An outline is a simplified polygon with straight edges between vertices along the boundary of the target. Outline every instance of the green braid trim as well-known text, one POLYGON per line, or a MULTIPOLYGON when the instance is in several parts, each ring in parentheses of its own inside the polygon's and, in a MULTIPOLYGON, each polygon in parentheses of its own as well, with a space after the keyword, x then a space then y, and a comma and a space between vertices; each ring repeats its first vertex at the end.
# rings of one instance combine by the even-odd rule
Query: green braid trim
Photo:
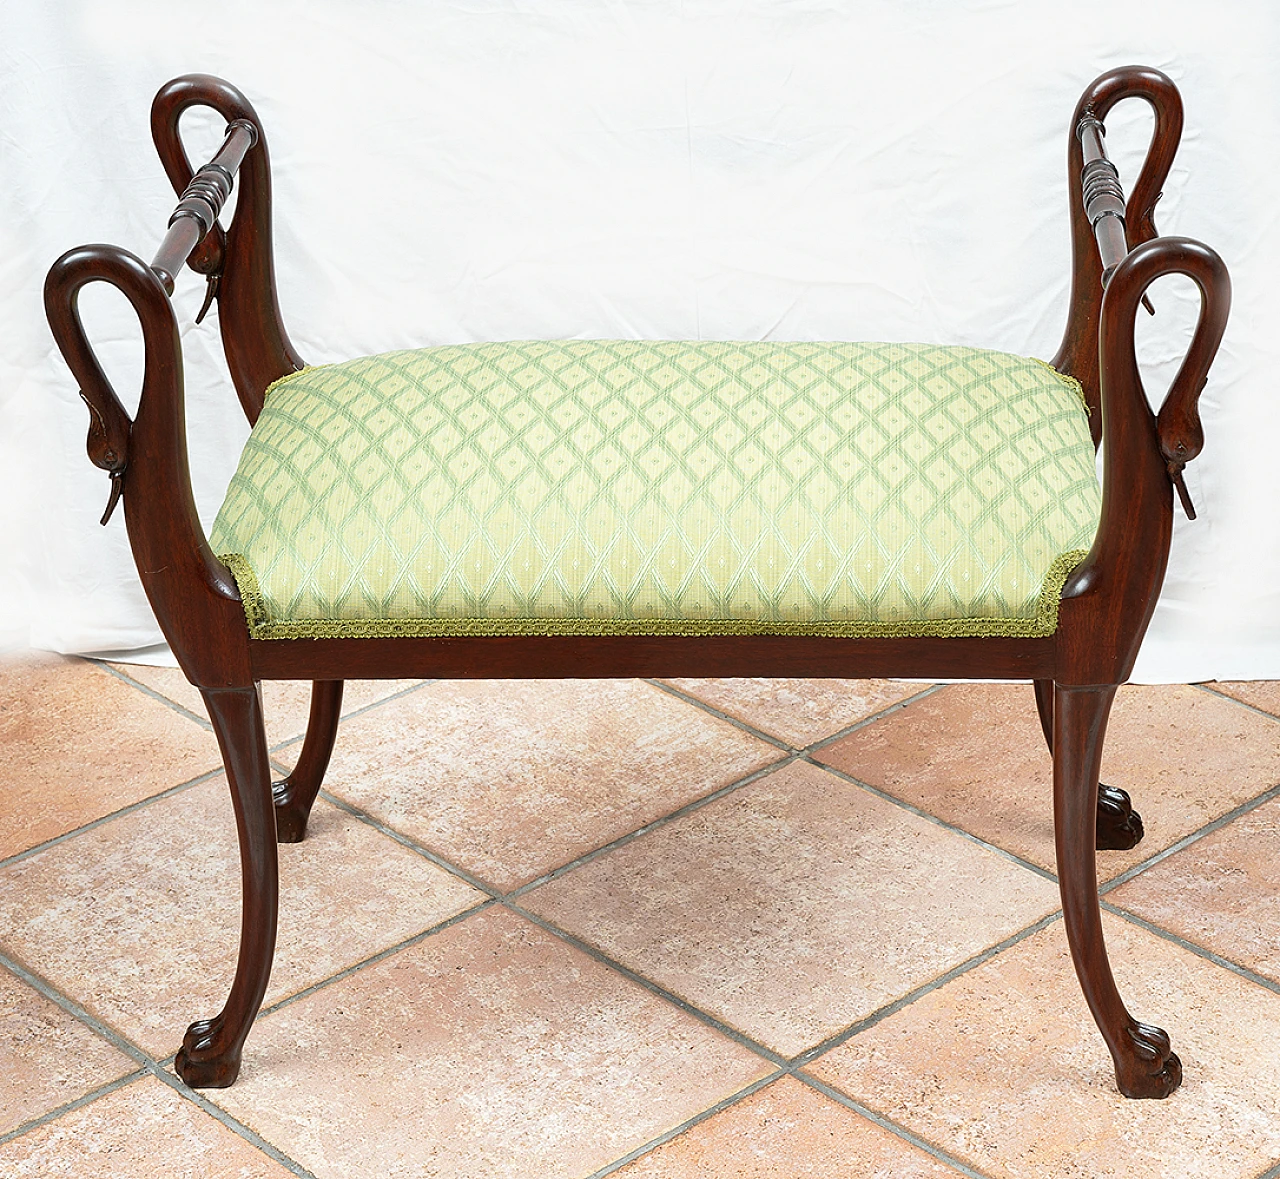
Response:
POLYGON ((331 367, 323 365, 304 365, 303 368, 290 372, 270 383, 264 391, 263 396, 264 406, 267 399, 274 391, 304 374, 313 373, 322 368, 331 367))
POLYGON ((844 638, 981 637, 1035 638, 1051 636, 1057 628, 1060 594, 1070 573, 1088 553, 1083 549, 1065 552, 1053 561, 1043 583, 1033 618, 984 617, 926 620, 796 622, 742 619, 451 618, 329 619, 272 621, 249 561, 239 554, 225 554, 219 558, 231 569, 241 594, 250 636, 256 640, 295 639, 354 639, 489 636, 640 636, 781 635, 844 638))
POLYGON ((1075 393, 1084 409, 1087 416, 1091 416, 1092 412, 1081 383, 1077 378, 1068 374, 1061 373, 1048 362, 1035 357, 1027 358, 1042 366, 1052 373, 1071 390, 1075 393))

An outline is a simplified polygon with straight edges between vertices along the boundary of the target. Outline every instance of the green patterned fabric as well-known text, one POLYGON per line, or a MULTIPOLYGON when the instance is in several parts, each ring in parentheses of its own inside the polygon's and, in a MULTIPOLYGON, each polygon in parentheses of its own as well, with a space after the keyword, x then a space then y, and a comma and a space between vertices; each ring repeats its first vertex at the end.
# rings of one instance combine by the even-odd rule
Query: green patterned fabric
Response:
POLYGON ((1078 387, 1042 362, 980 349, 899 344, 590 341, 543 341, 446 346, 380 355, 294 373, 271 387, 210 536, 237 578, 254 638, 478 634, 609 634, 1043 635, 1055 630, 1060 586, 1097 531, 1100 498, 1088 425, 1078 387))

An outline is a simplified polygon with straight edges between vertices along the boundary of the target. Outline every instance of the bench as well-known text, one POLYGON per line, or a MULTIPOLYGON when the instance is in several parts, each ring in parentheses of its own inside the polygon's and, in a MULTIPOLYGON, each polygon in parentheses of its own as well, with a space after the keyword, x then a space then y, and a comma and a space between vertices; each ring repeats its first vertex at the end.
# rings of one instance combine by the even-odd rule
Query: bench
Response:
POLYGON ((1049 363, 993 351, 927 344, 568 340, 449 345, 306 367, 282 325, 273 274, 270 174, 265 134, 251 105, 237 89, 211 76, 187 75, 162 87, 151 109, 154 141, 180 201, 153 263, 106 244, 70 250, 51 269, 44 292, 51 329, 90 410, 89 455, 111 477, 105 524, 120 500, 139 574, 160 625, 187 678, 202 691, 224 760, 239 829, 244 897, 238 968, 224 1010, 189 1027, 174 1067, 190 1086, 231 1085, 271 970, 277 919, 277 841, 300 841, 332 751, 346 678, 712 676, 987 678, 1031 680, 1053 763, 1056 848, 1066 929, 1078 977, 1127 1097, 1164 1097, 1179 1085, 1182 1067, 1165 1032, 1130 1016, 1112 979, 1100 922, 1094 847, 1131 847, 1143 832, 1125 791, 1098 784, 1102 742, 1113 694, 1130 673, 1165 573, 1176 493, 1193 516, 1181 471, 1203 446, 1196 404, 1224 330, 1231 290, 1221 259, 1195 240, 1158 236, 1151 215, 1181 135, 1181 98, 1167 76, 1129 66, 1102 75, 1083 92, 1067 137, 1074 280, 1064 341, 1049 363), (183 263, 207 277, 233 382, 253 430, 209 538, 197 518, 188 475, 180 342, 170 294, 183 263), (1134 320, 1150 283, 1172 272, 1191 277, 1202 297, 1191 347, 1157 414, 1149 408, 1134 353, 1134 320), (99 366, 76 311, 79 290, 100 279, 123 291, 140 319, 146 362, 137 414, 131 421, 99 366), (272 785, 257 682, 275 678, 313 681, 310 721, 295 770, 272 785), (1145 99, 1155 112, 1154 140, 1128 202, 1103 146, 1106 113, 1129 96, 1145 99), (228 119, 226 139, 212 160, 194 172, 177 131, 181 113, 199 103, 228 119), (238 204, 226 230, 217 219, 238 175, 238 204), (1094 469, 1103 442, 1102 487, 1094 469))

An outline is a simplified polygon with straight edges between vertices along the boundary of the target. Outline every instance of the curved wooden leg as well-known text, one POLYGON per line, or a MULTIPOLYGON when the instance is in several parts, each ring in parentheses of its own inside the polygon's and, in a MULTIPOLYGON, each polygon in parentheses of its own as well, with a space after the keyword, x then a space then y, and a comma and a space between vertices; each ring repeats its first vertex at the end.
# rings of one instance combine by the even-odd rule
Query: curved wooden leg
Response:
POLYGON ((298 760, 292 772, 283 780, 273 783, 272 790, 276 812, 277 841, 281 843, 295 843, 303 840, 310 811, 320 789, 335 744, 343 693, 343 680, 314 682, 307 730, 298 760))
POLYGON ((233 985, 223 1010, 214 1018, 191 1024, 175 1061, 175 1071, 191 1087, 227 1087, 238 1075, 243 1044, 265 994, 275 945, 278 903, 278 869, 270 775, 260 698, 256 689, 202 690, 224 759, 236 816, 241 858, 243 898, 239 957, 233 985))
POLYGON ((1104 734, 1115 687, 1059 688, 1054 693, 1054 789, 1056 850, 1065 923, 1075 969, 1092 1014, 1113 1056, 1119 1090, 1129 1098, 1165 1098, 1181 1083, 1182 1067, 1164 1030, 1138 1022, 1127 1011, 1115 985, 1106 952, 1098 899, 1094 848, 1097 782, 1104 734))
POLYGON ((1037 709, 1046 744, 1051 755, 1054 747, 1053 725, 1054 721, 1054 696, 1055 686, 1053 680, 1034 680, 1033 684, 1037 709))
MULTIPOLYGON (((1145 833, 1141 815, 1133 809, 1130 795, 1123 789, 1099 783, 1097 804, 1095 846, 1097 850, 1129 850, 1140 842, 1145 833)), ((1050 680, 1035 680, 1034 687, 1038 714, 1049 751, 1053 753, 1054 683, 1050 680)))

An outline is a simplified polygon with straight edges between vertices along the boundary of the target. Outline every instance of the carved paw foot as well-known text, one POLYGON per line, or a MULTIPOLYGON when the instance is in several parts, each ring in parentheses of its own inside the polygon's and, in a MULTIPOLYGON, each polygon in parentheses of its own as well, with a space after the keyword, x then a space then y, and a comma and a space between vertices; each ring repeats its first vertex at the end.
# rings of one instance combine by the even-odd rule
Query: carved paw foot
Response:
POLYGON ((1095 845, 1098 850, 1130 850, 1143 838, 1144 829, 1141 817, 1132 807, 1130 796, 1122 789, 1101 783, 1099 788, 1096 818, 1096 840, 1095 845))
POLYGON ((272 791, 275 810, 277 843, 297 843, 304 840, 308 817, 308 809, 301 806, 290 780, 287 778, 272 784, 272 791))
POLYGON ((190 1025, 174 1063, 175 1070, 185 1083, 193 1088, 228 1087, 236 1080, 240 1066, 240 1053, 238 1049, 231 1053, 218 1044, 224 1021, 219 1017, 198 1021, 190 1025))
POLYGON ((1178 1056, 1172 1051, 1168 1035, 1163 1029, 1135 1021, 1125 1030, 1134 1053, 1121 1065, 1117 1065, 1117 1085, 1125 1097, 1159 1099, 1169 1096, 1180 1085, 1182 1078, 1182 1065, 1178 1056))

